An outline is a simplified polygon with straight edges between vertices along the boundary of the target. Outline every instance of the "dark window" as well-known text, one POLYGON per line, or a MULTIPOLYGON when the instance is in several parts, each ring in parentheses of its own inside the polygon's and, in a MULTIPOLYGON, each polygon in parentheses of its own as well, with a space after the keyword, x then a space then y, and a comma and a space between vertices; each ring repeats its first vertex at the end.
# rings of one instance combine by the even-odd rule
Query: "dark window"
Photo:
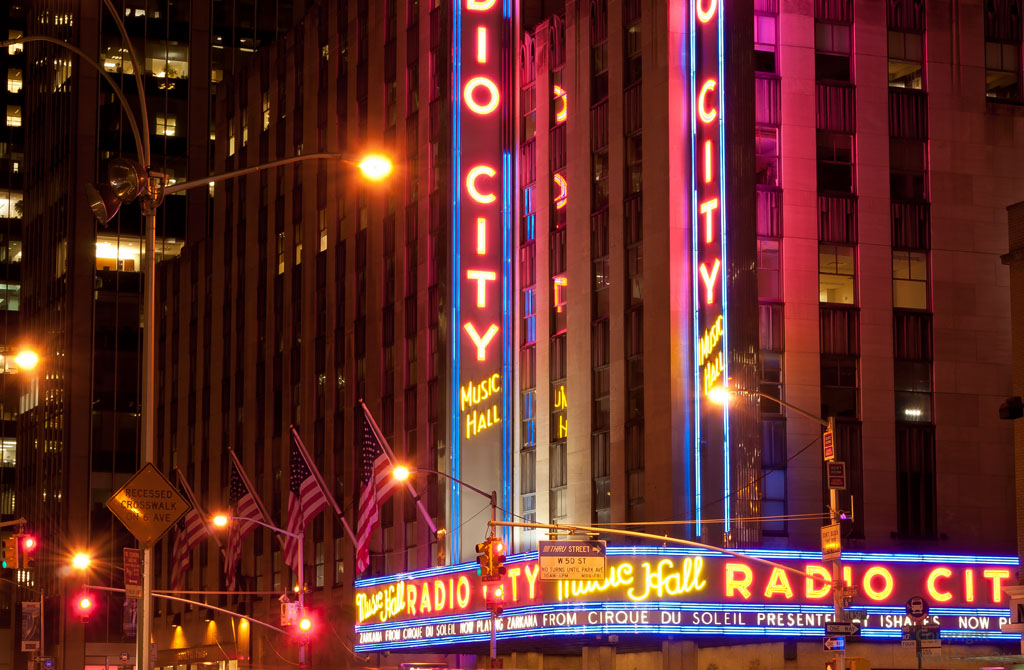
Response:
POLYGON ((777 47, 777 25, 778 19, 776 15, 770 14, 754 13, 754 67, 756 72, 771 73, 776 73, 777 47))
POLYGON ((851 59, 851 33, 852 29, 850 25, 818 22, 815 25, 815 44, 816 48, 815 61, 816 79, 820 81, 837 81, 852 82, 851 59))
POLYGON ((785 535, 787 531, 786 519, 780 517, 786 516, 787 453, 786 432, 786 421, 781 419, 763 419, 762 424, 762 516, 767 518, 762 522, 762 531, 767 535, 785 535))
POLYGON ((1011 43, 987 41, 985 45, 986 91, 986 97, 998 100, 1020 100, 1021 47, 1019 42, 1015 44, 1011 43))
POLYGON ((890 138, 890 196, 893 201, 914 202, 921 202, 927 198, 927 155, 926 142, 921 140, 898 138, 890 138))
POLYGON ((821 131, 817 131, 817 188, 819 192, 848 193, 854 193, 854 138, 852 134, 821 131))
POLYGON ((821 361, 821 390, 822 416, 830 416, 854 418, 858 417, 858 360, 853 357, 822 356, 821 361))
POLYGON ((935 445, 934 426, 906 426, 897 424, 896 431, 897 488, 897 531, 901 538, 933 538, 937 537, 935 445))

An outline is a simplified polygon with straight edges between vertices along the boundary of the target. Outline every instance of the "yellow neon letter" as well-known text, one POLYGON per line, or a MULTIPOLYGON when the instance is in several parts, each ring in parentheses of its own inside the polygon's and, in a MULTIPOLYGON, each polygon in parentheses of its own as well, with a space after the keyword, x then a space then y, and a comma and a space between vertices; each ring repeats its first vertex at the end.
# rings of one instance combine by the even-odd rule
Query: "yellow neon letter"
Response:
POLYGON ((560 209, 564 208, 567 202, 567 183, 564 177, 559 174, 555 174, 553 178, 554 181, 559 190, 554 199, 556 209, 560 209))
POLYGON ((497 172, 491 167, 484 165, 479 165, 472 168, 468 173, 466 179, 466 187, 469 194, 474 200, 482 204, 488 204, 495 201, 496 197, 494 193, 483 194, 477 189, 476 182, 477 178, 481 175, 485 175, 494 178, 497 172))
POLYGON ((707 9, 703 8, 701 0, 697 0, 696 6, 697 10, 697 17, 701 23, 706 23, 712 19, 717 10, 717 0, 711 0, 710 4, 707 9))
POLYGON ((883 601, 891 595, 894 589, 894 580, 890 571, 884 567, 878 566, 873 566, 866 571, 863 578, 863 592, 871 599, 877 601, 883 601), (875 589, 871 581, 876 577, 881 577, 883 581, 882 589, 875 589))
POLYGON ((468 279, 477 281, 477 307, 486 307, 486 297, 485 293, 486 287, 486 281, 496 280, 496 273, 492 271, 472 270, 468 270, 467 275, 468 279))
POLYGON ((940 591, 937 587, 936 581, 940 578, 948 578, 952 576, 952 571, 944 567, 940 567, 932 570, 929 574, 926 581, 926 586, 929 596, 938 602, 944 602, 948 601, 952 598, 952 594, 947 591, 940 591))
POLYGON ((701 88, 698 99, 698 110, 701 120, 706 123, 713 122, 717 115, 717 109, 713 107, 710 111, 706 109, 705 100, 707 93, 715 89, 716 83, 714 79, 708 79, 701 88))
POLYGON ((486 255, 486 219, 482 217, 477 217, 477 255, 486 255))
POLYGON ((478 114, 485 115, 490 113, 497 109, 500 99, 498 88, 490 79, 482 76, 471 78, 464 87, 464 102, 472 111, 478 114), (482 87, 486 89, 489 97, 487 104, 483 105, 479 104, 474 100, 473 93, 477 87, 482 87))
POLYGON ((712 163, 712 144, 711 140, 706 140, 704 144, 704 183, 710 183, 713 177, 712 170, 713 170, 712 163))
POLYGON ((780 568, 777 567, 772 569, 768 584, 765 589, 764 594, 766 598, 770 598, 774 595, 778 594, 783 596, 788 600, 794 597, 793 589, 785 572, 780 568))
POLYGON ((705 242, 710 243, 714 240, 713 231, 713 213, 718 207, 718 199, 715 198, 700 205, 700 214, 705 215, 705 242))
POLYGON ((829 571, 821 565, 806 565, 805 572, 808 576, 805 582, 805 596, 809 599, 818 599, 826 597, 831 591, 831 575, 829 571), (827 580, 823 585, 817 586, 814 577, 820 577, 827 580))
POLYGON ((485 11, 492 8, 495 4, 495 0, 467 0, 466 5, 466 9, 472 11, 485 11))
POLYGON ((725 567, 726 572, 725 581, 725 596, 730 597, 737 593, 741 594, 744 599, 749 599, 751 595, 749 588, 753 580, 753 576, 752 571, 749 566, 739 563, 727 563, 725 567), (742 575, 738 578, 737 579, 737 575, 742 575))
POLYGON ((477 349, 477 359, 481 361, 486 360, 486 348, 489 343, 497 333, 498 329, 497 325, 491 324, 488 328, 482 338, 472 324, 467 322, 464 327, 466 331, 474 342, 477 349))
POLYGON ((708 304, 714 303, 714 287, 720 267, 720 260, 716 258, 710 275, 705 264, 701 263, 699 270, 706 289, 706 300, 708 304))
POLYGON ((995 603, 1000 603, 1002 599, 1001 584, 1001 580, 1010 578, 1010 571, 1007 569, 985 569, 982 574, 984 578, 992 580, 992 598, 995 603))
POLYGON ((487 37, 487 28, 482 26, 477 28, 477 62, 482 64, 487 62, 487 49, 486 45, 487 37))
POLYGON ((553 89, 555 98, 560 102, 560 107, 556 107, 555 114, 555 121, 560 122, 565 121, 567 117, 567 93, 559 86, 554 84, 553 89))

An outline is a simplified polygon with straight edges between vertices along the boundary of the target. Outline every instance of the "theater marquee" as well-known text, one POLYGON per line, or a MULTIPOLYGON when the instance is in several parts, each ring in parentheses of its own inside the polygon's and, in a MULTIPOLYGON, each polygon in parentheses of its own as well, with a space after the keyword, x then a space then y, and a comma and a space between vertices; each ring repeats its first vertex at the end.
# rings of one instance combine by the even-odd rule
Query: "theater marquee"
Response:
MULTIPOLYGON (((536 552, 510 557, 504 584, 508 602, 497 622, 498 640, 558 638, 610 634, 651 638, 654 645, 658 636, 772 637, 823 636, 825 623, 834 617, 827 570, 817 551, 750 550, 741 558, 693 549, 632 547, 608 547, 609 576, 603 581, 573 582, 541 582, 536 552), (766 559, 797 570, 799 574, 752 559, 766 559)), ((861 634, 865 640, 900 639, 901 627, 910 623, 904 612, 906 599, 919 594, 932 602, 928 623, 941 625, 943 638, 1016 642, 1021 636, 1000 633, 1000 625, 1010 620, 1002 587, 1010 583, 1016 567, 1015 557, 846 553, 844 557, 844 582, 857 591, 850 607, 868 612, 861 634)), ((450 648, 489 640, 490 624, 484 589, 472 563, 356 581, 357 652, 450 648)))

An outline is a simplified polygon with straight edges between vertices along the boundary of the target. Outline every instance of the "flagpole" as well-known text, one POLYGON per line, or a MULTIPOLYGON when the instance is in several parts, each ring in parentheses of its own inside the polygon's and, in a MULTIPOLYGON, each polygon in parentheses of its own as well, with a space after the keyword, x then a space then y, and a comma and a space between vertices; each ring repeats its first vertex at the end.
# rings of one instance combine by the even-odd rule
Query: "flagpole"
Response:
POLYGON ((191 504, 198 514, 208 535, 212 537, 223 551, 223 547, 218 535, 211 531, 206 514, 197 499, 180 469, 176 466, 174 470, 178 478, 179 484, 183 486, 191 504))
MULTIPOLYGON (((227 449, 242 479, 253 498, 263 516, 265 522, 272 528, 278 528, 272 524, 271 518, 262 501, 248 477, 240 461, 230 445, 227 449)), ((274 533, 283 549, 284 547, 284 542, 280 533, 274 533)))
POLYGON ((310 456, 294 425, 291 425, 290 428, 296 444, 321 490, 336 512, 353 544, 357 544, 357 540, 342 510, 334 497, 328 488, 313 460, 310 456))
MULTIPOLYGON (((388 459, 393 468, 397 463, 393 452, 387 441, 382 434, 365 403, 361 398, 360 403, 364 412, 364 417, 368 420, 375 435, 381 444, 388 459)), ((416 492, 410 481, 406 480, 404 484, 426 521, 431 532, 436 538, 438 532, 435 524, 422 502, 421 498, 416 492)))

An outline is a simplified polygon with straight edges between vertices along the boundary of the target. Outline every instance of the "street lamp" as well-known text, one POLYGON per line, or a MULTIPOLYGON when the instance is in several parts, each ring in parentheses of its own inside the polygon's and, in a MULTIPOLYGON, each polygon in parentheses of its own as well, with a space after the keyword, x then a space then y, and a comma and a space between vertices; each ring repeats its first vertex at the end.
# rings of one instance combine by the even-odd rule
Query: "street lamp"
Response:
POLYGON ((357 165, 367 179, 373 181, 380 181, 387 177, 393 171, 393 165, 390 159, 380 154, 371 153, 366 155, 357 165))
MULTIPOLYGON (((823 418, 771 395, 755 390, 737 389, 724 386, 716 386, 708 392, 709 399, 714 403, 724 405, 730 402, 735 395, 740 394, 762 398, 778 404, 798 414, 823 426, 831 438, 834 430, 834 417, 823 418)), ((832 561, 832 584, 834 611, 834 621, 841 622, 845 604, 845 600, 842 576, 842 564, 841 557, 832 561)), ((841 515, 838 506, 838 491, 830 486, 830 523, 834 525, 840 524, 841 515)), ((837 663, 839 668, 844 668, 845 650, 837 650, 837 663)))
POLYGON ((15 361, 19 368, 23 370, 33 370, 38 365, 40 358, 36 351, 29 349, 23 349, 15 355, 15 361))
POLYGON ((82 571, 86 570, 91 564, 91 557, 89 554, 82 552, 78 552, 73 556, 71 565, 75 570, 82 571))

